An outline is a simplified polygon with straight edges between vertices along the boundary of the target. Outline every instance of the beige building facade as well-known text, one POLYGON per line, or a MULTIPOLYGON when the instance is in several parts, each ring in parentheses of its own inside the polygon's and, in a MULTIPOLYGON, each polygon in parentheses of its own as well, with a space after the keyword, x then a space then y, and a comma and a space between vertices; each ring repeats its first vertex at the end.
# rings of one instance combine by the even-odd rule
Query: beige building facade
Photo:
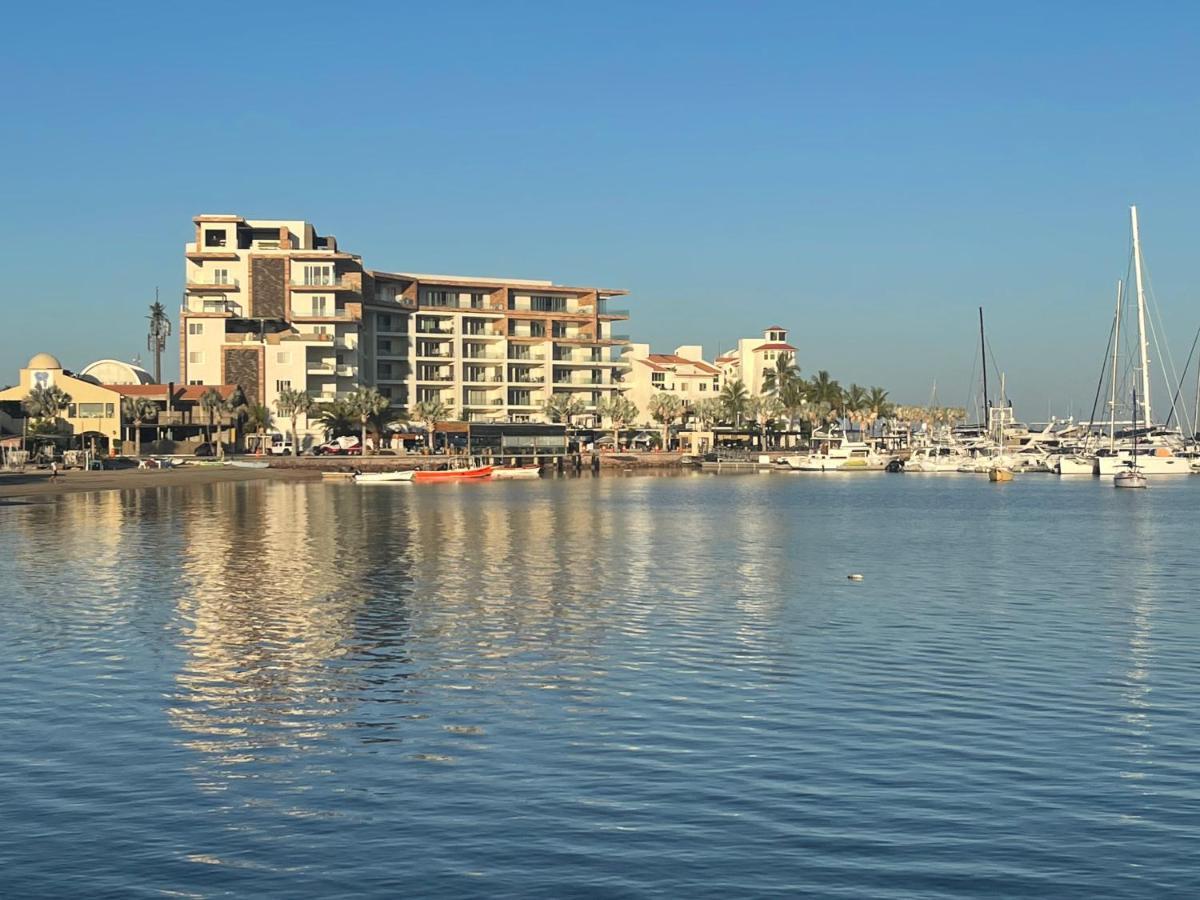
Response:
MULTIPOLYGON (((0 403, 20 404, 35 387, 58 387, 70 397, 70 401, 56 418, 60 425, 65 425, 74 437, 98 436, 109 442, 122 438, 121 395, 112 389, 78 377, 66 371, 58 359, 47 353, 38 353, 19 371, 19 384, 0 393, 0 403)), ((8 415, 9 421, 15 425, 19 418, 26 418, 23 412, 8 415)))
MULTIPOLYGON (((274 411, 280 390, 303 389, 319 404, 347 397, 360 386, 377 387, 398 410, 423 400, 442 400, 457 418, 475 421, 541 421, 543 404, 556 393, 577 395, 591 415, 604 396, 621 388, 627 337, 612 330, 627 314, 608 305, 625 291, 563 286, 552 282, 376 271, 365 268, 360 257, 340 250, 334 237, 321 235, 303 220, 255 220, 232 215, 200 215, 194 219, 195 237, 185 248, 186 291, 180 321, 181 381, 190 385, 237 383, 251 402, 263 402, 274 411)), ((298 423, 307 447, 321 436, 316 413, 298 423)))
POLYGON ((654 354, 650 352, 649 344, 631 344, 627 357, 631 369, 626 379, 627 387, 626 397, 636 405, 639 411, 637 425, 651 425, 655 423, 649 411, 651 402, 656 395, 667 394, 677 396, 688 409, 697 401, 720 396, 721 373, 715 366, 703 360, 702 346, 694 345, 679 346, 672 354, 654 354))

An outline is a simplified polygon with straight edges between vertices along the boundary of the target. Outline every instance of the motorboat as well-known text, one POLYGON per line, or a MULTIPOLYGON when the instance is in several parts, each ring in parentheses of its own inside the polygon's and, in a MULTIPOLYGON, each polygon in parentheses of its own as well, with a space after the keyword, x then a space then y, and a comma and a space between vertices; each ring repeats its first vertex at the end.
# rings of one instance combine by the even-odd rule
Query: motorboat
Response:
POLYGON ((847 440, 844 436, 833 434, 823 435, 814 435, 815 448, 809 454, 785 457, 784 461, 789 469, 796 471, 818 472, 841 471, 881 471, 887 466, 888 458, 877 453, 873 447, 863 442, 847 440))
POLYGON ((1097 474, 1097 465, 1095 456, 1078 453, 1074 454, 1062 454, 1050 460, 1051 470, 1062 476, 1074 476, 1078 475, 1091 476, 1097 474))
POLYGON ((369 472, 356 472, 353 477, 356 484, 388 484, 411 483, 414 479, 415 471, 409 470, 407 471, 369 472))
POLYGON ((957 445, 938 444, 915 448, 904 466, 904 472, 935 473, 958 472, 962 470, 975 471, 976 461, 957 445))
POLYGON ((988 477, 990 482, 996 483, 1011 482, 1014 477, 1012 469, 1005 466, 997 465, 988 470, 988 477))
POLYGON ((417 482, 433 482, 467 480, 487 479, 492 477, 495 468, 490 465, 484 465, 467 468, 436 470, 418 470, 413 473, 413 480, 417 482))

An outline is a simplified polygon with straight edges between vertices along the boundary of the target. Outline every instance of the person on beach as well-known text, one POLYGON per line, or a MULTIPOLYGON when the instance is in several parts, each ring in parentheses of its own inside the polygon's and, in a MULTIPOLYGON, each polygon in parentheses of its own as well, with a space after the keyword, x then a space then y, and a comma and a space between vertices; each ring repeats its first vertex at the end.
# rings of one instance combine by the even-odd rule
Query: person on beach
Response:
POLYGON ((58 464, 56 460, 51 460, 50 467, 51 471, 50 478, 51 481, 56 480, 58 476, 58 464))

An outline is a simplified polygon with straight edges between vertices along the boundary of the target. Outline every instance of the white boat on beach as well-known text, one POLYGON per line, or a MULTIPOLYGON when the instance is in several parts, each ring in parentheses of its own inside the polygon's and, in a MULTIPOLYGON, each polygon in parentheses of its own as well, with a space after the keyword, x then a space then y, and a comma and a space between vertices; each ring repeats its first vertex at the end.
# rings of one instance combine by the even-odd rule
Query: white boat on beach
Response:
POLYGON ((354 483, 359 484, 396 484, 411 483, 414 478, 414 471, 373 472, 359 472, 354 474, 354 483))
POLYGON ((497 467, 492 470, 492 480, 517 480, 536 479, 541 477, 541 466, 531 465, 533 466, 505 467, 497 467))

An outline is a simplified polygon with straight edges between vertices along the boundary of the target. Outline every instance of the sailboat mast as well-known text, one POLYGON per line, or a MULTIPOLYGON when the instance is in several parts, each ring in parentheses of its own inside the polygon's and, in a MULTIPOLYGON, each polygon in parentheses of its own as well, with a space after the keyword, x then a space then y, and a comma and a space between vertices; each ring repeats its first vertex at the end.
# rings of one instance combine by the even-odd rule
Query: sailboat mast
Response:
POLYGON ((1115 415, 1117 391, 1117 374, 1121 309, 1123 294, 1123 280, 1117 279, 1117 294, 1114 327, 1113 349, 1110 391, 1110 450, 1114 449, 1115 439, 1115 415))
POLYGON ((1143 409, 1145 422, 1149 423, 1151 415, 1148 350, 1145 319, 1145 300, 1143 282, 1142 261, 1137 210, 1136 206, 1130 206, 1137 297, 1140 375, 1143 409))
POLYGON ((983 396, 983 412, 985 429, 990 427, 990 422, 988 396, 987 369, 986 348, 984 328, 983 306, 979 307, 980 339, 982 366, 983 396))

